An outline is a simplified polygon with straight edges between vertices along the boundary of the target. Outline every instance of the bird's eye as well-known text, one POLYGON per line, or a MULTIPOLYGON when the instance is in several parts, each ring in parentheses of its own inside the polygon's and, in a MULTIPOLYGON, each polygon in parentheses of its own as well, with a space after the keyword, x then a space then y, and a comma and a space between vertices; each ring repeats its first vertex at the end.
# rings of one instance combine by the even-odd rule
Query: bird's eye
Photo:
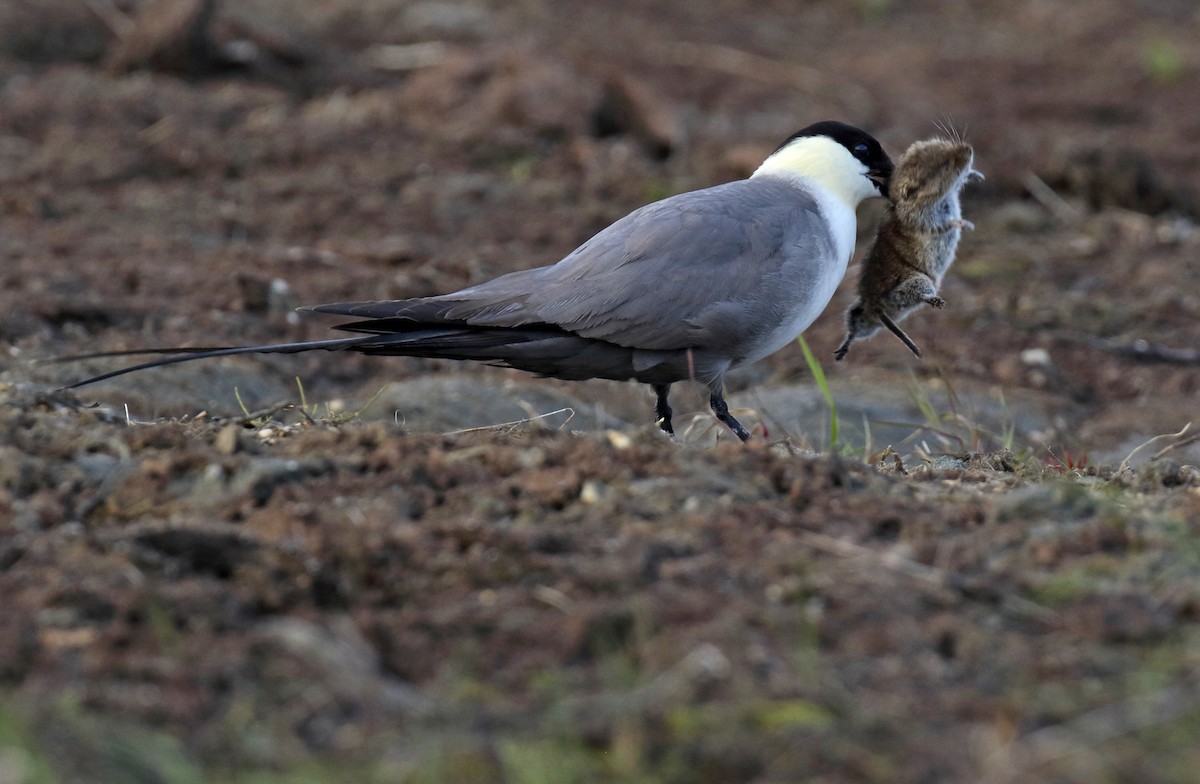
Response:
POLYGON ((866 155, 869 149, 866 144, 860 143, 853 148, 853 152, 857 155, 866 155))

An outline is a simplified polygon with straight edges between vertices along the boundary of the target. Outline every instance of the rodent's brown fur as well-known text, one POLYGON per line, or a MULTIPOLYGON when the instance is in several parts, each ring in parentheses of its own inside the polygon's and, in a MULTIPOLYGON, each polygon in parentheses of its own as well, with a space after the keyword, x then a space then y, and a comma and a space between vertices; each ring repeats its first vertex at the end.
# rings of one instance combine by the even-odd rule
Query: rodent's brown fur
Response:
POLYGON ((853 341, 872 335, 885 325, 918 356, 922 354, 913 341, 895 324, 923 303, 940 309, 946 302, 936 295, 943 276, 953 261, 962 228, 974 228, 971 223, 962 219, 959 195, 968 178, 981 175, 973 169, 973 149, 963 141, 935 138, 914 143, 902 155, 891 178, 888 194, 889 200, 873 246, 864 261, 858 289, 859 299, 846 313, 847 337, 835 354, 837 360, 843 359, 853 341))

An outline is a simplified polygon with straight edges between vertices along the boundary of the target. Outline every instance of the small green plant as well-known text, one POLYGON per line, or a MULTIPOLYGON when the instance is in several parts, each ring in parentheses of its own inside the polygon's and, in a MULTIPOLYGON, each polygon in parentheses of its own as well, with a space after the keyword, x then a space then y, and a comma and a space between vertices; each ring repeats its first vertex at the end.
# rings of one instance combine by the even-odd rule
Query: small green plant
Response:
POLYGON ((324 425, 338 427, 356 419, 383 393, 386 387, 381 387, 371 398, 355 409, 345 410, 331 402, 310 405, 301 380, 297 376, 296 381, 299 398, 299 405, 292 402, 281 403, 251 412, 243 399, 238 388, 234 387, 234 395, 242 412, 241 425, 252 428, 259 429, 271 427, 285 431, 300 426, 300 422, 289 425, 280 420, 277 415, 284 411, 296 409, 305 422, 310 425, 324 425))
POLYGON ((1013 449, 1016 438, 1016 422, 1009 414, 1006 400, 1000 391, 999 398, 1002 414, 1002 433, 994 433, 980 423, 975 413, 967 411, 950 377, 940 365, 937 372, 946 393, 948 411, 940 413, 925 390, 913 374, 911 392, 914 401, 926 422, 925 428, 934 433, 942 443, 944 448, 955 442, 961 451, 983 451, 989 448, 1013 449))
POLYGON ((57 780, 49 758, 39 743, 34 730, 32 717, 18 705, 11 695, 5 694, 0 703, 0 759, 5 763, 3 769, 13 775, 4 781, 17 781, 23 784, 49 784, 57 780))
POLYGON ((652 179, 646 181, 643 191, 643 199, 647 202, 657 201, 673 195, 678 192, 671 182, 664 179, 652 179))
POLYGON ((1045 447, 1047 451, 1046 465, 1049 470, 1059 473, 1082 472, 1088 468, 1088 457, 1087 453, 1072 455, 1069 450, 1064 449, 1061 458, 1054 454, 1049 447, 1045 447))
POLYGON ((981 452, 1002 449, 1015 452, 1019 462, 1024 464, 1032 454, 1032 449, 1026 446, 1018 448, 1016 444, 1016 425, 1003 394, 998 395, 1001 412, 1000 432, 994 432, 981 423, 978 416, 959 396, 952 381, 942 368, 938 369, 946 400, 944 404, 935 403, 927 386, 922 384, 915 374, 910 374, 909 399, 920 414, 920 422, 892 421, 876 421, 878 425, 912 428, 912 433, 898 443, 897 447, 921 439, 915 450, 929 461, 937 453, 981 452))
POLYGON ((830 450, 837 451, 839 444, 839 423, 836 402, 828 385, 827 379, 822 367, 802 335, 797 337, 797 341, 803 353, 809 369, 824 398, 830 413, 830 450))
POLYGON ((332 403, 326 402, 322 413, 320 404, 309 406, 301 379, 296 377, 296 382, 300 399, 300 414, 311 424, 321 423, 335 426, 339 426, 359 418, 366 409, 384 393, 386 387, 382 387, 364 403, 356 409, 345 411, 335 407, 332 403))
POLYGON ((878 23, 884 21, 892 9, 892 4, 891 0, 860 0, 859 9, 862 16, 867 22, 878 23))
POLYGON ((1002 389, 997 392, 1004 422, 1001 438, 1001 448, 1007 450, 1012 451, 1014 447, 1016 427, 1015 420, 1010 414, 1007 406, 1007 402, 1002 389))
POLYGON ((243 415, 241 423, 247 427, 262 428, 271 423, 279 412, 292 407, 292 403, 284 403, 251 412, 241 397, 239 388, 234 386, 234 395, 243 415))
POLYGON ((1177 46, 1167 39, 1160 37, 1154 37, 1143 43, 1141 54, 1143 69, 1149 77, 1156 81, 1164 84, 1177 82, 1182 76, 1185 65, 1184 58, 1177 46))

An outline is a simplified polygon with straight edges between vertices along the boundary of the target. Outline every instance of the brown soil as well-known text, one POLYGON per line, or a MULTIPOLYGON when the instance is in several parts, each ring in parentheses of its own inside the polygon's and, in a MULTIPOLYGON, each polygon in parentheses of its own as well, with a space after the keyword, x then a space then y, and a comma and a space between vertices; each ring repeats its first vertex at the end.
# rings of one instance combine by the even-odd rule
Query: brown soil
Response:
MULTIPOLYGON (((1198 15, 1193 3, 871 2, 551 3, 252 0, 244 3, 0 1, 0 554, 0 781, 823 782, 1193 782, 1200 767, 1200 475, 1196 442, 1174 434, 1197 417, 1200 134, 1198 15), (217 345, 321 338, 328 322, 292 313, 295 304, 426 295, 557 259, 599 228, 649 200, 745 175, 796 127, 827 117, 872 129, 894 155, 945 119, 966 132, 988 181, 966 191, 967 235, 942 293, 949 306, 905 321, 924 363, 886 334, 856 345, 845 363, 832 362, 853 280, 805 337, 824 365, 840 414, 833 420, 799 349, 787 349, 732 379, 733 404, 758 437, 744 448, 713 424, 696 389, 676 392, 681 444, 655 432, 649 393, 633 384, 540 382, 509 370, 319 354, 211 361, 133 375, 69 395, 54 389, 117 363, 38 364, 48 357, 158 345, 217 345)), ((878 212, 862 211, 863 245, 878 212)))

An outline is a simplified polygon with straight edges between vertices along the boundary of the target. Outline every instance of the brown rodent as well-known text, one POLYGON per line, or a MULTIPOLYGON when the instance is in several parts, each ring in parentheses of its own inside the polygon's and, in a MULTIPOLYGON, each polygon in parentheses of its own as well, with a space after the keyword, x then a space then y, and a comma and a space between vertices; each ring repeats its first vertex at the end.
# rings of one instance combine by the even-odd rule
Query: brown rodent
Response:
POLYGON ((973 147, 960 140, 934 138, 914 143, 906 150, 897 163, 889 185, 887 206, 873 246, 864 261, 858 288, 859 298, 846 314, 847 337, 835 353, 836 360, 844 359, 853 341, 873 335, 882 326, 887 327, 920 358, 921 351, 896 323, 924 303, 940 309, 946 303, 936 294, 946 271, 952 263, 963 228, 974 228, 972 223, 961 218, 960 192, 969 179, 984 177, 973 166, 973 147))

